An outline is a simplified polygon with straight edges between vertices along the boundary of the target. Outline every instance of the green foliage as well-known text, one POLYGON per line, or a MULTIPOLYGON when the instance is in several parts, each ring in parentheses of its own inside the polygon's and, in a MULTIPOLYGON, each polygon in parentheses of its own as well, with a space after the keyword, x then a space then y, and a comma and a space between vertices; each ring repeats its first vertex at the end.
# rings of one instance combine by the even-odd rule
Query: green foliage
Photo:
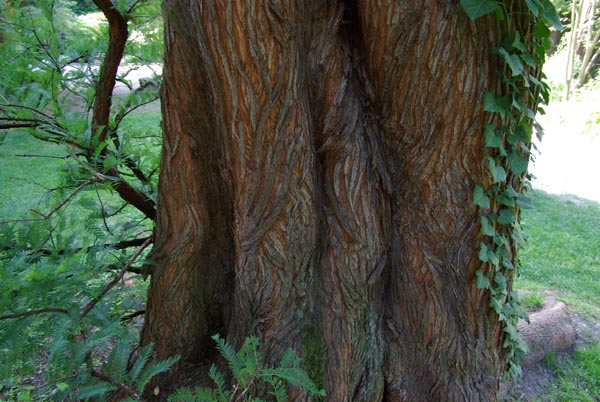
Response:
POLYGON ((160 147, 160 116, 156 107, 158 75, 151 77, 155 84, 141 87, 127 77, 130 70, 156 64, 161 58, 160 1, 121 1, 118 6, 125 10, 131 34, 125 51, 126 65, 121 66, 118 81, 132 90, 113 99, 109 120, 110 138, 99 142, 91 130, 96 94, 108 42, 107 24, 101 14, 76 15, 92 6, 91 2, 58 0, 34 1, 11 1, 9 7, 3 4, 0 49, 0 165, 3 173, 0 177, 0 281, 6 291, 0 292, 0 359, 1 397, 34 398, 40 400, 68 398, 102 399, 116 388, 133 398, 154 375, 168 368, 174 360, 159 362, 151 360, 149 348, 131 352, 140 327, 139 321, 127 318, 128 314, 141 311, 147 285, 141 275, 153 223, 115 191, 116 184, 125 182, 150 198, 155 198, 160 147), (121 177, 107 173, 115 168, 121 177))
POLYGON ((211 368, 209 374, 216 386, 215 389, 197 387, 193 390, 186 388, 179 389, 169 397, 169 401, 190 402, 228 402, 232 400, 239 400, 256 402, 264 401, 257 395, 266 391, 278 402, 287 401, 286 383, 302 390, 313 396, 325 396, 324 390, 317 388, 305 371, 299 367, 301 362, 292 349, 287 350, 282 357, 277 367, 268 367, 263 364, 263 358, 258 350, 259 344, 258 337, 248 337, 237 353, 233 347, 218 335, 212 337, 217 344, 217 349, 226 361, 233 377, 231 388, 228 387, 225 378, 214 364, 211 368))
POLYGON ((461 0, 461 6, 472 20, 494 12, 505 27, 506 35, 494 51, 503 66, 503 85, 501 89, 487 92, 483 100, 483 109, 493 117, 485 129, 485 145, 487 154, 484 161, 490 176, 489 184, 475 183, 472 202, 481 210, 481 235, 479 256, 482 266, 476 275, 477 286, 489 292, 489 302, 499 321, 503 323, 507 361, 506 377, 515 378, 521 374, 520 359, 528 350, 517 328, 518 319, 527 318, 519 303, 516 293, 511 291, 512 278, 519 267, 519 249, 524 241, 520 225, 520 209, 528 204, 527 199, 522 195, 527 174, 533 128, 540 130, 535 118, 538 100, 547 101, 549 97, 549 87, 541 78, 541 68, 545 59, 545 53, 551 46, 549 25, 560 30, 562 26, 555 9, 549 0, 526 0, 526 7, 508 2, 461 0), (524 11, 528 17, 523 18, 524 11))

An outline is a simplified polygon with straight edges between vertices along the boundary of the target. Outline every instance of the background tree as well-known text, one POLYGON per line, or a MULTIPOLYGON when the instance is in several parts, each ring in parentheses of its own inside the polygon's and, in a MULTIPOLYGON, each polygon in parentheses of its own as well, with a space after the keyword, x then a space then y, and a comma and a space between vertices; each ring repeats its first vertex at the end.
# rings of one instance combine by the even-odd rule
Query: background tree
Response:
POLYGON ((597 68, 600 40, 600 3, 596 0, 572 0, 570 4, 562 3, 562 7, 569 6, 570 15, 568 27, 569 30, 567 38, 567 61, 565 73, 565 99, 568 100, 571 92, 573 79, 576 79, 576 86, 582 86, 592 77, 593 71, 597 68))

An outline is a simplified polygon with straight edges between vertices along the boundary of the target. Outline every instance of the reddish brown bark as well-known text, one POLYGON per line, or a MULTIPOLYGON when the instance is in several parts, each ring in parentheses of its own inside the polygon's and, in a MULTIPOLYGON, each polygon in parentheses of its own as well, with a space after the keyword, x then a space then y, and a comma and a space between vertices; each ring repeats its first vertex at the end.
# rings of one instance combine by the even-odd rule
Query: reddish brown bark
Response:
MULTIPOLYGON (((109 43, 103 60, 95 90, 91 128, 93 135, 93 143, 90 149, 100 146, 105 147, 100 151, 103 157, 107 155, 107 148, 102 144, 110 134, 109 124, 113 92, 115 86, 119 66, 122 60, 128 36, 128 21, 115 7, 111 0, 94 0, 95 5, 104 13, 109 25, 109 43)), ((122 178, 118 169, 110 168, 105 173, 113 178, 113 184, 114 188, 121 198, 136 208, 148 218, 154 221, 156 214, 155 202, 145 194, 137 189, 133 185, 122 178)))
MULTIPOLYGON (((478 211, 470 202, 474 183, 488 181, 484 161, 482 101, 486 91, 501 84, 493 51, 501 25, 494 17, 471 22, 455 1, 354 2, 198 1, 185 2, 165 1, 166 47, 163 95, 164 141, 153 272, 142 342, 156 342, 160 358, 179 352, 187 362, 203 362, 210 358, 208 336, 219 332, 238 345, 246 335, 259 334, 268 360, 274 361, 291 345, 301 354, 300 342, 306 327, 315 327, 327 351, 324 383, 330 401, 372 401, 495 400, 503 367, 501 325, 490 311, 485 292, 476 288, 477 250, 480 237, 478 211)), ((294 400, 305 400, 304 395, 294 394, 294 400)))

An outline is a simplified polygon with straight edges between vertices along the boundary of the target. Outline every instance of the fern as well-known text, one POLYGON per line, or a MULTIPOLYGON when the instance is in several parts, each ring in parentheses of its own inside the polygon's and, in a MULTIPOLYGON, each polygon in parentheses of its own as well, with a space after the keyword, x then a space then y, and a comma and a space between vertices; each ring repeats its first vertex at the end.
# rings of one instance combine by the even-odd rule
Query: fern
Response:
POLYGON ((269 394, 274 395, 276 402, 283 402, 288 400, 287 390, 283 382, 276 379, 272 382, 273 387, 273 391, 269 394))
POLYGON ((193 391, 187 387, 177 389, 174 393, 169 396, 168 401, 173 402, 173 401, 180 402, 229 402, 229 399, 224 399, 222 395, 216 390, 208 388, 202 388, 196 387, 193 391))
POLYGON ((134 379, 138 379, 143 369, 151 356, 152 352, 152 345, 146 345, 140 349, 138 356, 131 368, 129 374, 130 378, 134 379))
MULTIPOLYGON (((278 402, 285 402, 288 398, 286 384, 302 389, 311 395, 320 396, 325 396, 325 391, 316 387, 306 372, 299 367, 301 359, 297 357, 292 349, 288 349, 283 355, 279 367, 263 367, 260 362, 264 359, 258 353, 259 338, 251 336, 246 339, 240 350, 236 353, 233 347, 218 335, 212 336, 217 344, 217 349, 227 362, 233 374, 233 381, 242 388, 236 390, 236 395, 245 395, 245 401, 259 402, 264 401, 254 394, 254 389, 272 389, 269 393, 278 402), (255 380, 261 383, 254 387, 255 380)), ((169 401, 192 402, 229 402, 232 398, 232 393, 227 387, 223 376, 213 364, 208 375, 216 385, 216 389, 198 387, 193 390, 186 388, 182 388, 173 393, 168 399, 169 401)))
POLYGON ((209 376, 214 382, 217 386, 217 390, 216 390, 219 395, 220 399, 227 401, 231 400, 231 392, 227 389, 226 385, 225 380, 221 372, 217 369, 214 364, 210 367, 209 376))
MULTIPOLYGON (((244 378, 242 371, 244 367, 244 363, 242 359, 238 355, 232 345, 228 343, 217 334, 211 338, 217 343, 216 347, 222 357, 224 357, 235 378, 239 380, 244 378)), ((243 344, 246 346, 246 343, 243 344)))
POLYGON ((167 371, 179 360, 179 356, 172 356, 165 360, 156 360, 151 362, 144 367, 140 374, 138 378, 133 379, 137 384, 137 388, 136 388, 139 393, 142 393, 144 389, 153 377, 159 374, 167 371))
POLYGON ((77 388, 76 392, 78 400, 88 400, 95 397, 99 397, 107 395, 110 391, 114 391, 118 388, 116 386, 105 382, 98 382, 91 384, 82 386, 77 388))

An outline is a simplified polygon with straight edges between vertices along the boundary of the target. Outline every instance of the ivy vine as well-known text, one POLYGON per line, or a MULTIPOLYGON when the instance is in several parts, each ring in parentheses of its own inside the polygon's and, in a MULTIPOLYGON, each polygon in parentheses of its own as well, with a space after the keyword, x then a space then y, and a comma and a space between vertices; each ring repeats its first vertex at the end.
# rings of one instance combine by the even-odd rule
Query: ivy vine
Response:
POLYGON ((488 184, 476 184, 473 193, 473 203, 479 207, 482 238, 479 250, 479 259, 482 264, 476 275, 477 286, 490 292, 490 305, 503 325, 504 337, 504 348, 507 360, 506 377, 516 379, 521 373, 520 361, 527 351, 527 346, 517 328, 518 320, 527 317, 519 303, 515 292, 509 292, 512 275, 504 274, 518 271, 518 250, 525 242, 519 221, 520 209, 528 207, 528 199, 523 194, 531 152, 531 142, 534 131, 541 136, 541 128, 536 121, 536 111, 544 112, 537 104, 546 104, 549 98, 549 86, 544 82, 541 68, 545 60, 546 51, 551 47, 550 26, 562 31, 562 25, 554 7, 549 0, 507 0, 503 1, 483 0, 461 0, 461 6, 472 20, 494 12, 506 29, 502 43, 494 51, 503 63, 501 88, 485 93, 483 109, 490 114, 490 123, 485 126, 485 141, 486 153, 484 162, 491 174, 488 184))

